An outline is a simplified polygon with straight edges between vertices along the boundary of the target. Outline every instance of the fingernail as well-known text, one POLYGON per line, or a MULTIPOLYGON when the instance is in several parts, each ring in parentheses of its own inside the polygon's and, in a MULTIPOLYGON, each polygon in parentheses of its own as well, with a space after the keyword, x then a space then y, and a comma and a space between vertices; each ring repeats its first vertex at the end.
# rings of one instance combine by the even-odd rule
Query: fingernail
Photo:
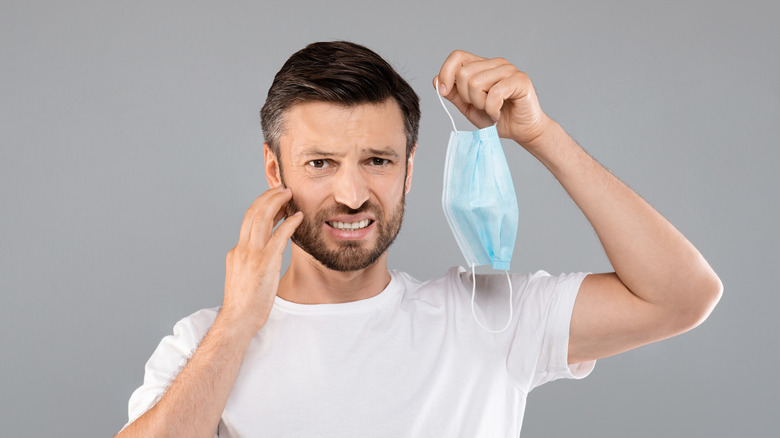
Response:
POLYGON ((293 215, 296 216, 301 216, 303 215, 302 211, 298 211, 293 215))
POLYGON ((446 96, 447 90, 446 86, 442 83, 439 83, 438 89, 439 87, 439 93, 446 96))

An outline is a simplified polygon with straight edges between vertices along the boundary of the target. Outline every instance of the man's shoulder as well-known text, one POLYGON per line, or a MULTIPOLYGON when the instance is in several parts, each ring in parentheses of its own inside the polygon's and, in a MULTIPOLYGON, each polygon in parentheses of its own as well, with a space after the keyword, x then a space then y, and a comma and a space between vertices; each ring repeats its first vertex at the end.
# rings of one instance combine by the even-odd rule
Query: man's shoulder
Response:
POLYGON ((210 308, 203 308, 194 312, 189 315, 182 318, 174 324, 173 333, 173 337, 186 337, 198 343, 208 331, 214 323, 219 313, 221 307, 214 307, 210 308))

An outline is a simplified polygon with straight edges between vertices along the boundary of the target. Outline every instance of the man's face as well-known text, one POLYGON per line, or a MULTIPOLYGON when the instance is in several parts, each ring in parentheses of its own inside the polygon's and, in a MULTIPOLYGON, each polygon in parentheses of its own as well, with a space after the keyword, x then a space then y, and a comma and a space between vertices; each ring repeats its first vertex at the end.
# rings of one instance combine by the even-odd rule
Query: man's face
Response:
MULTIPOLYGON (((285 113, 285 131, 280 140, 281 171, 278 176, 280 182, 292 190, 293 198, 286 207, 286 216, 302 210, 305 218, 292 237, 293 242, 329 269, 340 271, 354 271, 368 267, 384 254, 398 233, 403 219, 405 194, 409 188, 414 154, 406 159, 406 139, 401 112, 396 102, 391 99, 381 104, 366 104, 350 107, 345 107, 323 102, 309 102, 296 105, 285 113)), ((266 153, 266 172, 273 172, 273 163, 270 170, 266 153)), ((269 185, 274 182, 269 174, 269 185)))

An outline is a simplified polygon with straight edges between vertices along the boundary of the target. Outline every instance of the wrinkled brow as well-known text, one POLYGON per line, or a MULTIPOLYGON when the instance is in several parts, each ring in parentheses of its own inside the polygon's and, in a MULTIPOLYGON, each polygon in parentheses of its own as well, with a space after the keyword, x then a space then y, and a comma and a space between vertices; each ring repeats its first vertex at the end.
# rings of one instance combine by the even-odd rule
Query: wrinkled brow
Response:
MULTIPOLYGON (((347 154, 340 152, 336 152, 315 147, 305 147, 302 151, 294 155, 304 157, 329 157, 340 158, 345 156, 347 154)), ((380 148, 366 148, 361 150, 362 153, 366 155, 374 155, 396 159, 399 155, 393 148, 387 147, 380 148)))

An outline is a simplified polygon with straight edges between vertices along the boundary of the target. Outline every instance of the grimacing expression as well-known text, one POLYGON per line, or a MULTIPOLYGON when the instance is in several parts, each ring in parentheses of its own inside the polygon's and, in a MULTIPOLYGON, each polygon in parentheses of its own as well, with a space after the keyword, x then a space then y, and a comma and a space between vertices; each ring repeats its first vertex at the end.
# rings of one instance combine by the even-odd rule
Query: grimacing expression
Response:
POLYGON ((348 107, 322 102, 308 102, 296 105, 286 112, 285 131, 281 138, 277 158, 280 183, 293 190, 293 197, 285 207, 285 217, 301 210, 304 214, 303 221, 293 234, 292 241, 328 269, 339 271, 354 271, 364 269, 376 262, 387 250, 399 233, 403 219, 405 195, 409 187, 413 155, 406 157, 406 140, 400 108, 393 100, 378 104, 364 104, 348 107))
MULTIPOLYGON (((313 214, 306 214, 301 224, 295 231, 292 237, 293 242, 329 269, 337 271, 351 271, 362 270, 374 263, 390 246, 400 230, 403 218, 405 196, 391 212, 386 212, 378 204, 368 201, 358 209, 354 210, 342 204, 338 204, 327 210, 321 210, 313 214), (357 240, 345 240, 338 243, 338 248, 330 249, 325 243, 321 224, 325 223, 329 218, 341 215, 354 215, 361 213, 371 213, 382 220, 377 221, 377 238, 372 247, 367 247, 365 243, 357 240)), ((285 206, 285 217, 290 216, 300 210, 292 198, 285 206)))

